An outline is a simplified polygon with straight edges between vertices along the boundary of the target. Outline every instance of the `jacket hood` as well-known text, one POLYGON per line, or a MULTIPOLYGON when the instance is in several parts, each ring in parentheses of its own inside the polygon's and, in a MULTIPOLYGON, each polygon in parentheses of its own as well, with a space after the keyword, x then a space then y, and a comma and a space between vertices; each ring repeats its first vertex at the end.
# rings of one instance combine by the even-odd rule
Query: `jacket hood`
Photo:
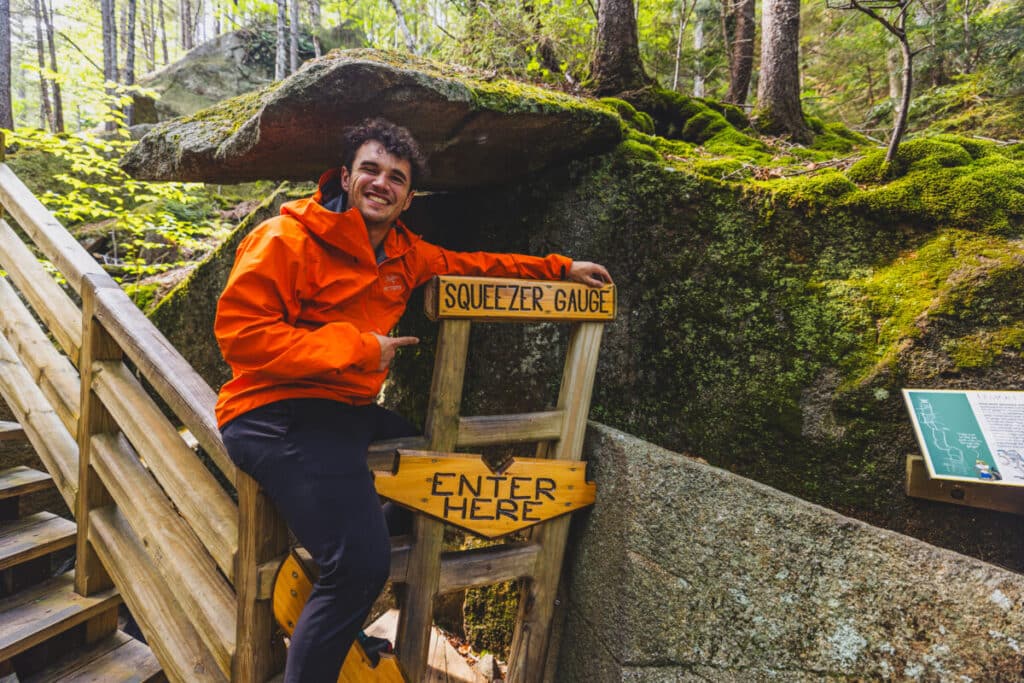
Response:
MULTIPOLYGON (((310 197, 282 204, 281 214, 293 217, 321 240, 355 257, 369 260, 372 264, 376 260, 365 223, 358 210, 345 208, 346 199, 340 183, 340 168, 335 168, 325 172, 320 178, 318 190, 310 197)), ((399 220, 387 234, 383 245, 387 259, 394 258, 406 253, 421 238, 410 230, 399 220)))

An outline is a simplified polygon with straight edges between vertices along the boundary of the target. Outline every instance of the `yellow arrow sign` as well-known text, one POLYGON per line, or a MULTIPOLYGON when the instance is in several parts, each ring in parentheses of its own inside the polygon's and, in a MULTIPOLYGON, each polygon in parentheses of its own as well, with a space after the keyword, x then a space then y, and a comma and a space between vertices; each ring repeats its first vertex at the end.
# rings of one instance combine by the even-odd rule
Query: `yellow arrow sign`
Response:
POLYGON ((492 538, 504 535, 592 504, 596 496, 596 484, 586 481, 584 462, 525 458, 516 460, 499 472, 492 471, 479 456, 421 451, 399 451, 395 472, 375 472, 376 489, 380 495, 480 535, 492 538))

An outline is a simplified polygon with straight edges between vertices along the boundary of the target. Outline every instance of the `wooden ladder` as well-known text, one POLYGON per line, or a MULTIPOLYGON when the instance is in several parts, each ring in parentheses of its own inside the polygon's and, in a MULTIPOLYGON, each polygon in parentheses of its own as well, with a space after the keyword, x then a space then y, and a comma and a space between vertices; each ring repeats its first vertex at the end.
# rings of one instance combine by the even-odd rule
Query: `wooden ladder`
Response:
MULTIPOLYGON (((461 448, 539 441, 538 456, 561 460, 580 461, 604 323, 615 316, 614 286, 604 287, 598 311, 565 313, 565 300, 588 293, 585 287, 568 283, 511 281, 482 278, 439 278, 430 283, 426 294, 427 316, 441 321, 425 429, 428 450, 446 452, 461 448), (556 410, 537 413, 472 417, 459 416, 470 336, 471 321, 573 321, 556 410), (519 300, 535 304, 513 311, 472 305, 473 297, 465 297, 466 306, 459 306, 458 297, 444 295, 459 286, 483 288, 492 295, 475 298, 483 304, 503 301, 493 288, 508 287, 504 300, 524 286, 535 287, 538 296, 519 300)), ((443 522, 417 513, 406 557, 404 598, 399 621, 396 646, 402 666, 411 682, 425 680, 434 600, 439 594, 516 579, 524 579, 506 680, 510 683, 534 683, 551 678, 549 642, 570 519, 566 514, 531 528, 529 543, 491 552, 486 563, 474 563, 469 551, 461 563, 457 553, 446 553, 442 563, 443 522)))

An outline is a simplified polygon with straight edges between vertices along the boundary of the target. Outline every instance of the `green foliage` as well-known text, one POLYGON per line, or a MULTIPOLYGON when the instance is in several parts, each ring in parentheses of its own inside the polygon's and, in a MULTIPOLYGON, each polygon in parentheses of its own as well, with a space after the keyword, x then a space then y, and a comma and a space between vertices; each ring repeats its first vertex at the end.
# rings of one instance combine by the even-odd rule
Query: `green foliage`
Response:
MULTIPOLYGON (((132 179, 118 167, 117 161, 131 143, 125 140, 104 140, 86 133, 56 136, 34 129, 17 129, 6 138, 13 151, 10 163, 34 190, 42 203, 72 232, 106 237, 110 245, 104 263, 119 281, 136 282, 144 277, 196 261, 213 248, 228 226, 216 216, 217 204, 200 183, 151 183, 132 179), (38 161, 44 158, 49 160, 45 166, 38 161)), ((143 287, 136 290, 142 296, 152 296, 152 291, 143 287)))

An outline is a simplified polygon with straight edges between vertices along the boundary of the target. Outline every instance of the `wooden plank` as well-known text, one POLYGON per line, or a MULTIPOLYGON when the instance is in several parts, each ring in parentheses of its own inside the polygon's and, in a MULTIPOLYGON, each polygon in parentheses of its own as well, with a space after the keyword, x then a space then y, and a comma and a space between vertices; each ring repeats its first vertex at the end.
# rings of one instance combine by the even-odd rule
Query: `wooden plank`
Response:
POLYGON ((425 310, 429 319, 469 319, 488 322, 503 321, 545 321, 558 322, 581 321, 611 321, 616 316, 616 290, 614 284, 596 288, 573 282, 461 276, 436 276, 425 288, 425 310))
MULTIPOLYGON (((552 672, 546 670, 550 632, 570 519, 561 517, 534 528, 530 539, 541 547, 532 579, 525 581, 521 592, 518 616, 509 658, 508 683, 534 683, 551 680, 552 672)), ((557 407, 565 412, 562 434, 552 450, 554 459, 579 461, 581 455, 603 328, 602 323, 582 323, 574 328, 570 338, 557 407)))
POLYGON ((427 448, 429 444, 426 436, 419 435, 375 442, 370 444, 367 455, 368 467, 371 471, 381 471, 393 469, 396 451, 401 449, 422 450, 427 448))
POLYGON ((265 681, 283 668, 284 660, 283 644, 274 638, 276 629, 270 600, 260 598, 260 566, 284 553, 287 548, 287 529, 269 499, 254 480, 243 472, 239 472, 236 484, 239 504, 239 537, 235 587, 237 595, 237 619, 236 654, 232 671, 232 681, 265 681))
POLYGON ((192 622, 223 671, 230 671, 235 639, 235 595, 214 561, 162 491, 155 480, 129 450, 119 447, 118 439, 113 434, 101 434, 92 438, 93 467, 143 545, 152 563, 192 622))
POLYGON ((21 679, 22 683, 161 683, 166 680, 159 663, 148 646, 118 630, 95 644, 78 648, 42 670, 26 678, 21 679))
POLYGON ((25 466, 17 466, 0 471, 0 499, 18 497, 53 487, 52 477, 48 474, 25 466))
POLYGON ((534 569, 540 548, 536 543, 518 543, 459 551, 450 551, 442 554, 438 594, 445 594, 467 589, 487 586, 502 582, 528 577, 534 569))
MULTIPOLYGON (((408 557, 407 578, 396 646, 403 669, 411 681, 420 681, 425 676, 430 634, 433 620, 433 603, 439 582, 440 564, 443 536, 443 524, 423 515, 416 515, 413 522, 413 544, 408 557)), ((425 431, 432 451, 453 451, 457 439, 459 415, 471 324, 468 320, 445 320, 440 325, 425 431)))
POLYGON ((475 447, 556 439, 561 433, 563 416, 560 411, 545 411, 532 413, 490 416, 462 417, 459 421, 457 447, 475 447))
POLYGON ((87 274, 94 274, 109 278, 99 265, 39 201, 6 164, 0 163, 0 201, 17 223, 64 276, 73 289, 80 294, 82 278, 87 274))
POLYGON ((220 434, 214 413, 216 394, 170 343, 120 289, 105 288, 97 292, 96 316, 143 375, 196 439, 229 481, 235 484, 236 468, 228 456, 220 434))
POLYGON ((142 458, 175 506, 229 579, 233 580, 238 539, 238 509, 228 494, 189 447, 124 364, 119 362, 97 362, 95 366, 93 389, 142 458))
POLYGON ((923 457, 919 455, 908 455, 906 459, 906 492, 908 496, 918 498, 976 508, 987 509, 1024 515, 1024 492, 1017 488, 995 486, 983 483, 964 482, 930 478, 923 457))
POLYGON ((95 317, 95 292, 97 287, 107 285, 107 280, 86 274, 82 283, 82 345, 80 361, 81 382, 80 391, 80 405, 81 413, 76 439, 79 451, 78 476, 79 490, 74 509, 75 519, 79 521, 76 548, 76 590, 84 596, 113 586, 112 580, 89 541, 89 529, 90 511, 111 504, 112 498, 91 463, 92 453, 91 443, 93 435, 118 432, 118 424, 91 388, 98 361, 110 360, 120 362, 123 353, 95 317))
POLYGON ((0 264, 65 352, 74 361, 78 360, 81 344, 80 312, 70 298, 25 245, 6 221, 0 219, 0 264))
POLYGON ((6 421, 0 421, 0 441, 20 441, 27 440, 23 429, 18 423, 6 421))
POLYGON ((0 570, 4 570, 28 561, 74 545, 76 536, 76 527, 75 523, 48 512, 40 512, 3 525, 0 529, 0 570))
POLYGON ((121 600, 116 590, 110 589, 86 598, 73 592, 74 572, 69 572, 0 601, 0 614, 4 615, 0 623, 0 661, 6 660, 39 644, 117 605, 121 600))
POLYGON ((227 680, 227 675, 219 669, 216 661, 203 644, 202 640, 189 620, 189 616, 179 605, 147 556, 140 540, 135 536, 123 515, 114 505, 90 512, 90 539, 122 594, 125 601, 170 680, 183 683, 222 682, 227 680))
POLYGON ((375 485, 378 493, 402 505, 489 538, 506 535, 592 504, 596 496, 596 485, 586 481, 585 466, 578 462, 523 458, 512 459, 500 472, 493 471, 480 456, 427 451, 399 451, 397 471, 376 472, 375 485))
POLYGON ((77 364, 78 356, 72 360, 62 355, 33 317, 31 313, 8 282, 0 277, 0 309, 4 314, 0 318, 0 332, 5 336, 38 387, 61 419, 69 433, 75 433, 78 425, 80 396, 79 375, 73 363, 77 364))
POLYGON ((73 509, 78 487, 77 467, 78 463, 78 450, 74 439, 48 402, 23 365, 4 335, 0 334, 0 395, 24 430, 35 451, 52 477, 57 488, 68 506, 73 509))

